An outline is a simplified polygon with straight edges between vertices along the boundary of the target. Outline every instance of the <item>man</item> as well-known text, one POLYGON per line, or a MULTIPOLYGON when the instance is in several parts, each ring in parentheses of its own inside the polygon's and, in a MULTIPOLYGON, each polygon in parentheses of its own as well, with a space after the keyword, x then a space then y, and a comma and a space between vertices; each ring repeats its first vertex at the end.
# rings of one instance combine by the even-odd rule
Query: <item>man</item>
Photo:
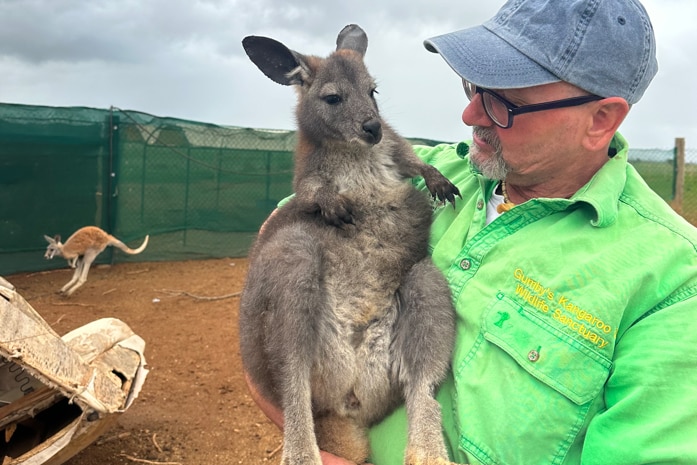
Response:
MULTIPOLYGON (((635 0, 511 0, 486 24, 426 40, 426 49, 439 53, 460 77, 470 101, 461 118, 473 129, 473 142, 417 149, 420 156, 440 169, 463 193, 455 209, 441 208, 435 212, 431 243, 433 259, 450 282, 457 311, 457 340, 453 351, 452 372, 439 391, 445 434, 453 462, 476 464, 697 464, 697 231, 675 213, 644 182, 627 161, 628 144, 617 131, 632 105, 639 100, 657 71, 653 30, 644 8, 635 0)), ((370 431, 374 464, 401 464, 406 437, 406 417, 401 408, 370 431)), ((324 455, 325 463, 343 463, 338 459, 324 455)))

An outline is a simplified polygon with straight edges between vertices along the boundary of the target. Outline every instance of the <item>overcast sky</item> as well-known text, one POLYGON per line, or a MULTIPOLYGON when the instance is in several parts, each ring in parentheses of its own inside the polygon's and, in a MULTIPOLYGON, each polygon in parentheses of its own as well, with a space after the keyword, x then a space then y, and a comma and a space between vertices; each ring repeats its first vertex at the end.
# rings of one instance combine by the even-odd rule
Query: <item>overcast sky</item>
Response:
MULTIPOLYGON (((222 125, 277 129, 293 129, 294 90, 269 81, 246 57, 240 42, 247 35, 267 35, 302 53, 324 55, 332 52, 338 31, 348 23, 360 24, 370 37, 366 61, 378 84, 378 99, 383 116, 404 136, 454 141, 470 138, 471 131, 459 119, 466 101, 458 78, 438 55, 427 52, 421 44, 425 38, 481 23, 493 15, 504 2, 497 0, 354 0, 343 2, 309 0, 0 0, 0 102, 56 106, 113 107, 222 125)), ((672 148, 675 137, 685 137, 689 149, 697 146, 697 86, 693 83, 697 70, 697 0, 644 0, 644 4, 652 19, 657 40, 659 72, 641 101, 635 105, 620 130, 635 148, 672 148)))

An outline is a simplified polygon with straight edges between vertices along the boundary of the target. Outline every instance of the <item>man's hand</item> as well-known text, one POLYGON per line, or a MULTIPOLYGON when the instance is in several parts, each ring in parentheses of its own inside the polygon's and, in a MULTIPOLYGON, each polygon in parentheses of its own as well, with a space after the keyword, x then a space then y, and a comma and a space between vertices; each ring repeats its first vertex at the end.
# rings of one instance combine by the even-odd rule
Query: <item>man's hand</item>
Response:
POLYGON ((252 398, 266 416, 282 431, 284 422, 282 410, 263 397, 256 388, 249 376, 247 372, 245 372, 245 380, 252 398))
MULTIPOLYGON (((337 456, 325 451, 320 451, 320 453, 323 465, 356 465, 356 464, 345 459, 337 456)), ((369 463, 364 465, 370 465, 369 463)))

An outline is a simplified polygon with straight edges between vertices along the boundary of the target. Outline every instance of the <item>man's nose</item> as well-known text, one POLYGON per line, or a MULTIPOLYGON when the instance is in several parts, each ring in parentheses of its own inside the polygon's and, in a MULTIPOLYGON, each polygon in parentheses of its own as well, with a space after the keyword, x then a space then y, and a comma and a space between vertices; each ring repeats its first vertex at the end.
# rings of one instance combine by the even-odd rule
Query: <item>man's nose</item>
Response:
POLYGON ((481 95, 477 93, 464 109, 462 115, 462 121, 468 126, 481 126, 488 127, 494 124, 487 114, 484 108, 481 95))

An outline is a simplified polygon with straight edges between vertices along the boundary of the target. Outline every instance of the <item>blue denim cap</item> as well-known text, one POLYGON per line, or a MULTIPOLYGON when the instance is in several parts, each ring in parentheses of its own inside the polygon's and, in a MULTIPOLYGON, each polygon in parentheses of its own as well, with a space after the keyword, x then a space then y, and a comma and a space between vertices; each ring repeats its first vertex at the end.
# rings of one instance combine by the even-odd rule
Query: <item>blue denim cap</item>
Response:
POLYGON ((566 81, 591 93, 604 97, 620 96, 631 105, 639 100, 657 72, 655 38, 650 20, 643 6, 637 0, 509 0, 494 17, 481 25, 430 38, 423 42, 427 50, 441 55, 457 74, 476 85, 484 88, 501 89, 527 87, 561 81, 566 81))

